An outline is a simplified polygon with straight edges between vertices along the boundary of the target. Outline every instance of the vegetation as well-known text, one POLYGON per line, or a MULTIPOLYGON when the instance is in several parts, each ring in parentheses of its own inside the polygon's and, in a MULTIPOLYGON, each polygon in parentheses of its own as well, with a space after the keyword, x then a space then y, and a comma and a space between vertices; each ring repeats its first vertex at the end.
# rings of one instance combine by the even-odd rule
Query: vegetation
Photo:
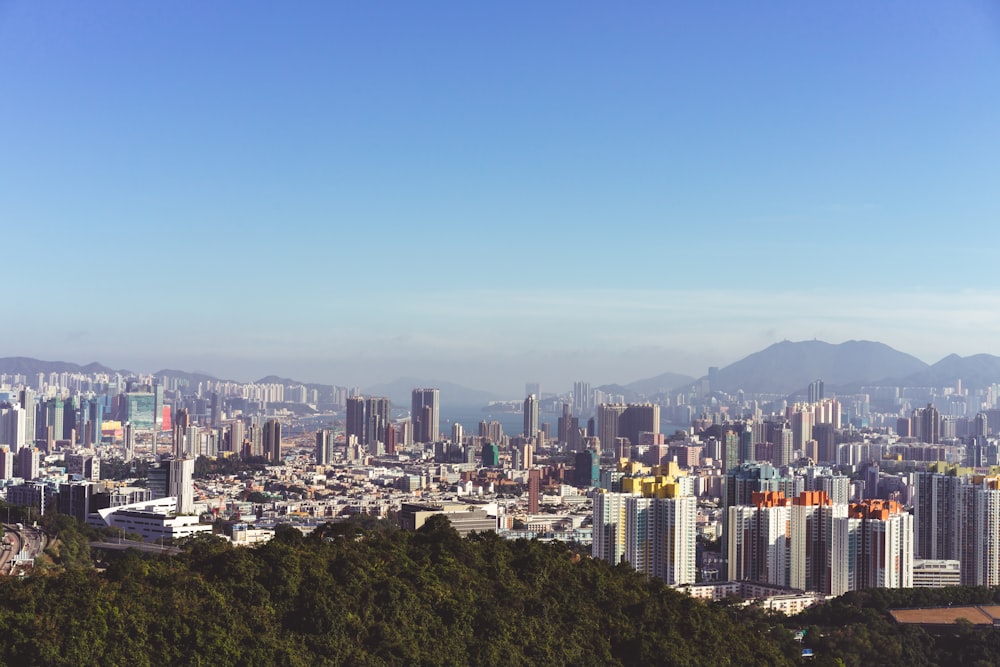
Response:
POLYGON ((91 567, 89 542, 101 534, 55 512, 41 521, 51 538, 44 562, 29 577, 0 579, 0 664, 23 665, 103 664, 324 665, 745 665, 881 665, 996 664, 1000 651, 1000 630, 961 624, 941 631, 897 624, 886 613, 891 608, 1000 603, 1000 589, 968 588, 858 591, 789 618, 737 600, 706 604, 636 573, 630 567, 593 560, 562 545, 523 540, 507 541, 490 532, 461 539, 443 517, 431 518, 420 531, 406 532, 389 522, 361 516, 321 526, 308 536, 287 525, 266 545, 238 548, 207 534, 188 540, 177 557, 154 557, 126 550, 100 574, 91 567), (816 657, 801 659, 802 648, 813 648, 816 657), (806 633, 801 644, 792 638, 797 630, 806 633))
POLYGON ((179 557, 151 559, 129 551, 102 574, 79 568, 0 580, 0 623, 6 630, 0 642, 0 662, 14 665, 112 664, 315 665, 510 665, 793 664, 798 647, 788 632, 765 615, 742 616, 676 592, 633 571, 573 554, 562 546, 530 541, 506 541, 491 532, 462 540, 444 520, 433 519, 415 533, 355 522, 325 525, 305 539, 295 530, 280 531, 274 540, 257 548, 235 548, 210 536, 192 540, 179 557))

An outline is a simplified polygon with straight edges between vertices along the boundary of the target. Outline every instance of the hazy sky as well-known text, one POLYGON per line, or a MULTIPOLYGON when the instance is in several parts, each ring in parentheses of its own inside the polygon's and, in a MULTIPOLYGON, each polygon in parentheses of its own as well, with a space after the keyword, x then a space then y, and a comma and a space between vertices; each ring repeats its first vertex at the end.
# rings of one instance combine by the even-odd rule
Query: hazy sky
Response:
POLYGON ((0 303, 0 355, 101 363, 146 371, 175 366, 248 381, 272 372, 311 381, 368 385, 411 374, 519 395, 526 381, 541 380, 544 391, 566 389, 573 379, 623 383, 669 371, 701 375, 782 339, 879 340, 932 363, 947 354, 1000 353, 1000 294, 995 269, 1000 233, 1000 11, 992 0, 848 2, 382 2, 0 2, 0 263, 6 283, 0 303))

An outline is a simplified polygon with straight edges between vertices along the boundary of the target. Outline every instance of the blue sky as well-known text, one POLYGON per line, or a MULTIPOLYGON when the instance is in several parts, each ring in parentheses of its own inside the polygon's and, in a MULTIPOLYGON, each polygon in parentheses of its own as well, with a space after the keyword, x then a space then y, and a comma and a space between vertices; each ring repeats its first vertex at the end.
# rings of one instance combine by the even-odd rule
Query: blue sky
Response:
POLYGON ((445 379, 516 395, 530 379, 554 391, 577 379, 622 383, 668 371, 698 375, 783 339, 879 340, 932 363, 949 353, 999 352, 1000 298, 993 267, 1000 236, 1000 11, 993 2, 683 3, 514 2, 476 3, 0 2, 0 264, 8 281, 0 314, 0 354, 103 363, 148 371, 175 366, 247 380, 275 371, 313 381, 367 385, 405 375, 445 379))

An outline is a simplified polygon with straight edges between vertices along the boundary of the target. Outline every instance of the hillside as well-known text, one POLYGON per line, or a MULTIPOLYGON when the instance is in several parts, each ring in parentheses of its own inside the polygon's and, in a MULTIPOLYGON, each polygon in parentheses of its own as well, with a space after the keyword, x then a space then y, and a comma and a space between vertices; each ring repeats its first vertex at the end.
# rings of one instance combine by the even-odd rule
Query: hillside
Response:
POLYGON ((741 389, 747 392, 760 393, 789 394, 802 391, 813 380, 822 379, 827 386, 853 385, 879 382, 887 378, 911 376, 927 370, 929 366, 915 357, 898 351, 882 343, 866 341, 849 341, 839 344, 832 344, 820 341, 782 341, 719 370, 712 382, 712 389, 733 393, 741 389))
POLYGON ((290 527, 280 531, 274 541, 256 548, 235 548, 210 537, 194 541, 186 553, 171 559, 146 559, 132 552, 109 566, 105 575, 82 569, 0 581, 0 663, 12 665, 429 665, 717 665, 728 664, 791 665, 797 648, 787 630, 758 615, 733 616, 724 608, 690 598, 631 570, 577 555, 561 544, 504 540, 492 532, 462 540, 444 518, 437 517, 413 534, 379 528, 359 531, 351 524, 328 525, 306 538, 290 527))

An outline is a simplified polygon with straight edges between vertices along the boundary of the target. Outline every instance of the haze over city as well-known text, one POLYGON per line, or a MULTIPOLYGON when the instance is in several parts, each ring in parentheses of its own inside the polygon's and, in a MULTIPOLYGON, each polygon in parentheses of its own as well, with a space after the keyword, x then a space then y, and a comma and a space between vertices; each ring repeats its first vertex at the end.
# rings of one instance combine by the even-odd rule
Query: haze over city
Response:
POLYGON ((989 270, 996 243, 1000 27, 996 5, 985 2, 847 3, 836 7, 796 3, 687 5, 574 3, 426 6, 398 3, 374 6, 310 2, 287 6, 232 3, 0 3, 0 204, 5 290, 0 346, 4 353, 150 371, 172 366, 245 381, 272 373, 308 381, 364 386, 404 376, 442 379, 515 396, 528 380, 561 390, 575 379, 620 383, 670 371, 698 376, 781 340, 877 340, 932 363, 948 354, 998 353, 1000 298, 989 270))

